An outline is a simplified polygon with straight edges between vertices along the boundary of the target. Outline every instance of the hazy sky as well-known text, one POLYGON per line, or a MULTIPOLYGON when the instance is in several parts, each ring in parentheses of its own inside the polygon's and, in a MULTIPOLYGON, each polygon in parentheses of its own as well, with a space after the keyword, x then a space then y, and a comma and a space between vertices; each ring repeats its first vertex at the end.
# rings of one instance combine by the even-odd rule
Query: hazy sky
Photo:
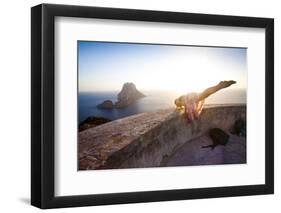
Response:
POLYGON ((206 88, 214 85, 223 80, 234 80, 238 83, 231 88, 246 88, 247 84, 247 49, 241 48, 196 47, 192 46, 159 45, 118 43, 106 42, 78 41, 78 64, 79 86, 79 91, 105 91, 120 90, 125 82, 134 82, 139 90, 163 90, 181 92, 199 92, 206 88))

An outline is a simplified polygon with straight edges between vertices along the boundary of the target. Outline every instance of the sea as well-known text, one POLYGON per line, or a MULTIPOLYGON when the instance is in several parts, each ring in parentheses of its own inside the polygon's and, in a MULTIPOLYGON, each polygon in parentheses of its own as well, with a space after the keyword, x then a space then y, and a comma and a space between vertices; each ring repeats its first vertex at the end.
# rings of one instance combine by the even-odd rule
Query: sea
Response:
MULTIPOLYGON (((79 123, 83 122, 87 118, 91 116, 107 118, 111 120, 115 120, 132 115, 145 112, 149 112, 172 107, 175 107, 174 101, 179 95, 178 93, 163 91, 143 91, 141 92, 147 96, 140 99, 131 105, 123 109, 100 109, 96 106, 106 100, 111 100, 116 103, 117 99, 118 91, 114 91, 110 92, 80 92, 78 95, 78 101, 79 123)), ((246 89, 237 89, 235 90, 223 90, 216 93, 208 97, 205 102, 206 105, 231 104, 246 104, 246 89)))

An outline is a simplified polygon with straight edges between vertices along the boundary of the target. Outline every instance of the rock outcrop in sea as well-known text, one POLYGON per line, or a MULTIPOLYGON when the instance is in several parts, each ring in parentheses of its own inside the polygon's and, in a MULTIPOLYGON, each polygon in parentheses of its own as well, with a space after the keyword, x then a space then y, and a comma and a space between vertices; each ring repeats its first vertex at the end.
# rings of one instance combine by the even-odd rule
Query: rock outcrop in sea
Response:
POLYGON ((130 105, 136 101, 137 100, 146 96, 139 91, 138 91, 134 83, 125 83, 122 88, 121 92, 118 95, 118 100, 115 104, 115 107, 118 108, 124 108, 130 105))
POLYGON ((119 93, 117 97, 118 101, 114 104, 113 103, 111 100, 106 100, 102 103, 96 106, 99 108, 102 109, 124 108, 125 108, 132 104, 139 99, 144 97, 146 96, 139 91, 138 91, 134 83, 130 83, 126 82, 128 83, 124 83, 122 89, 119 93))
POLYGON ((110 100, 105 100, 105 101, 98 105, 97 106, 98 108, 105 109, 110 109, 114 108, 114 105, 112 101, 110 100))

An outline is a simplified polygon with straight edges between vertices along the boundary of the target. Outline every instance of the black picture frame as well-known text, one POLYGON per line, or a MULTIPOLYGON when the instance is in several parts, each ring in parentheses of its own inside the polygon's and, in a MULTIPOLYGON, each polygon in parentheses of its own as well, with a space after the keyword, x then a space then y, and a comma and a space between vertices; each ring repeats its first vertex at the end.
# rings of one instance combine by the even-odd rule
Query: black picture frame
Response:
POLYGON ((43 209, 50 208, 71 207, 97 205, 129 203, 161 201, 204 198, 215 198, 220 197, 270 194, 274 193, 274 20, 270 18, 264 18, 233 16, 200 14, 172 12, 108 8, 96 7, 42 4, 31 8, 31 204, 43 209), (64 196, 56 197, 54 193, 55 186, 54 155, 55 108, 54 107, 55 101, 54 97, 55 93, 54 84, 55 80, 54 69, 54 21, 57 16, 109 19, 154 22, 191 24, 264 28, 266 33, 265 63, 265 80, 266 100, 265 113, 266 117, 265 140, 265 184, 257 185, 235 186, 230 186, 209 188, 189 189, 121 193, 64 196))

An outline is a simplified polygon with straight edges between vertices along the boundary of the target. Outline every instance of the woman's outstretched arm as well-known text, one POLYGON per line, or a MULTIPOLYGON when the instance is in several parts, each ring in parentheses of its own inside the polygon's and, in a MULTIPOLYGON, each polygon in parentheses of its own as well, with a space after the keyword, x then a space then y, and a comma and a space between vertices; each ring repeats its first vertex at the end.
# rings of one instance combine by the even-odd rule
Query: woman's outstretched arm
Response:
POLYGON ((208 88, 202 92, 199 96, 199 101, 201 101, 205 99, 211 95, 224 88, 226 88, 237 82, 235 81, 232 80, 228 81, 224 81, 218 82, 220 83, 215 86, 208 88))

